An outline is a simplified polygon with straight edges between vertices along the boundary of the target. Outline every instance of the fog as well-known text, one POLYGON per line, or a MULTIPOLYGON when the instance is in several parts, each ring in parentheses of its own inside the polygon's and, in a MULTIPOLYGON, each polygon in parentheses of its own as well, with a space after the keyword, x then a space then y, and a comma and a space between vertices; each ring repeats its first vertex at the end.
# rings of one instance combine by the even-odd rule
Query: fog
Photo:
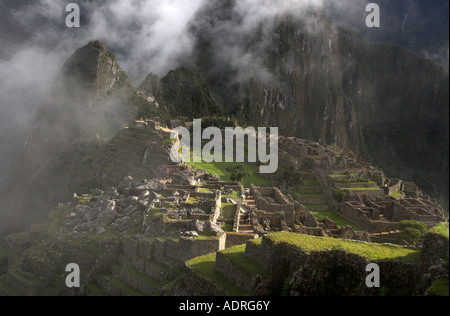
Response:
MULTIPOLYGON (((76 50, 93 40, 103 41, 109 49, 116 53, 119 65, 125 70, 137 86, 150 71, 162 77, 170 70, 187 61, 194 46, 194 40, 187 30, 188 24, 196 24, 192 20, 199 8, 210 5, 214 2, 227 2, 222 0, 120 0, 98 1, 85 0, 77 1, 81 10, 81 28, 66 28, 66 5, 73 1, 33 0, 23 1, 1 0, 9 9, 1 5, 0 36, 2 48, 0 52, 0 135, 0 183, 4 188, 12 185, 4 181, 15 166, 17 156, 24 146, 27 133, 35 117, 37 110, 41 107, 63 64, 76 50)), ((306 8, 312 6, 325 6, 332 16, 338 23, 350 26, 362 25, 366 17, 365 6, 369 1, 363 0, 334 1, 330 0, 233 0, 232 15, 237 18, 225 22, 218 20, 215 28, 208 31, 215 35, 217 40, 213 58, 219 63, 228 63, 239 71, 237 80, 245 80, 257 71, 260 78, 270 78, 271 74, 264 69, 258 55, 258 51, 248 52, 246 44, 249 35, 262 27, 263 32, 269 30, 278 15, 288 13, 303 19, 309 32, 320 32, 313 19, 309 19, 306 8)), ((387 30, 398 21, 399 17, 383 12, 382 20, 387 30)), ((439 58, 434 55, 448 54, 448 42, 434 51, 424 51, 429 57, 439 58)), ((376 41, 378 36, 372 36, 376 41)))

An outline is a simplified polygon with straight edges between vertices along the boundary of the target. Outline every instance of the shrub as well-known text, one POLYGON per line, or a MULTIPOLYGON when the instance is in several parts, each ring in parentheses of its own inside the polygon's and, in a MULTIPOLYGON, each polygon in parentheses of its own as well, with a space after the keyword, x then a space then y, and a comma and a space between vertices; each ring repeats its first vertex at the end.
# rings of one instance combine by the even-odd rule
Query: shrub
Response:
POLYGON ((240 165, 236 165, 234 166, 230 166, 226 168, 226 172, 227 171, 231 173, 230 180, 233 181, 237 181, 241 182, 244 177, 251 177, 252 175, 252 173, 247 169, 240 165))
POLYGON ((334 193, 334 197, 336 201, 340 203, 344 202, 344 201, 346 197, 346 196, 345 192, 339 190, 335 190, 334 193))
POLYGON ((406 220, 408 221, 404 221, 400 222, 399 229, 401 233, 400 234, 401 239, 411 244, 416 244, 421 240, 423 239, 428 230, 426 225, 417 221, 413 220, 406 220))

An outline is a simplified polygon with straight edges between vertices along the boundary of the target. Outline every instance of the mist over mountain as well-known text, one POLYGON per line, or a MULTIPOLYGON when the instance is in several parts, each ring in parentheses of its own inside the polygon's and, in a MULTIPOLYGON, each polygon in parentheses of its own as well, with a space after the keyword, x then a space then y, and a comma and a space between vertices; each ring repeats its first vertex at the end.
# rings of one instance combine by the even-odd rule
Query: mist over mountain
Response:
POLYGON ((449 53, 449 1, 443 0, 428 1, 426 0, 410 0, 394 1, 390 0, 370 1, 364 1, 344 0, 342 1, 326 1, 324 5, 325 9, 331 18, 337 23, 355 29, 366 39, 371 42, 388 44, 404 48, 419 55, 433 60, 443 65, 448 67, 449 53), (365 16, 357 13, 364 11, 367 3, 374 2, 380 6, 381 14, 381 28, 367 28, 365 25, 365 16))
POLYGON ((229 112, 235 114, 240 121, 253 126, 279 126, 282 134, 299 137, 352 149, 376 164, 383 166, 388 173, 416 181, 429 191, 448 196, 448 176, 441 176, 448 174, 448 70, 402 49, 382 44, 371 44, 354 31, 336 26, 322 11, 313 9, 284 12, 275 13, 266 21, 264 14, 251 25, 243 10, 237 10, 235 1, 221 1, 215 5, 211 2, 199 12, 191 27, 191 31, 198 40, 194 53, 195 63, 210 84, 217 97, 229 112))
MULTIPOLYGON (((350 149, 384 168, 391 175, 416 181, 430 193, 448 198, 448 69, 418 55, 430 57, 444 65, 448 51, 448 14, 443 13, 448 1, 389 1, 379 1, 382 12, 382 29, 368 29, 365 25, 365 1, 300 1, 249 0, 245 1, 127 1, 117 0, 105 2, 80 1, 82 25, 78 30, 65 27, 65 4, 49 0, 21 1, 1 0, 0 25, 0 73, 8 79, 0 81, 0 167, 4 192, 13 186, 10 179, 22 179, 15 184, 16 197, 24 186, 37 186, 40 172, 45 172, 51 163, 57 165, 37 192, 44 192, 48 183, 62 188, 52 196, 40 197, 42 211, 57 199, 70 197, 76 182, 61 185, 67 175, 60 159, 82 160, 90 155, 92 142, 110 139, 121 125, 139 113, 136 107, 128 113, 121 112, 136 94, 136 85, 144 89, 148 78, 158 89, 148 89, 167 115, 191 118, 224 113, 237 119, 243 124, 258 126, 278 126, 283 135, 300 137, 350 149), (98 55, 91 45, 87 58, 71 64, 85 50, 78 50, 94 39, 104 42, 98 55), (45 143, 50 130, 61 130, 59 144, 45 143), (130 93, 118 97, 116 83, 125 80, 130 93), (95 69, 99 63, 98 56, 106 56, 113 66, 95 69), (100 70, 103 80, 86 80, 86 74, 98 75, 100 70), (108 121, 105 136, 94 129, 108 121), (62 77, 71 78, 72 82, 61 87, 62 77), (100 82, 102 86, 93 88, 94 82, 100 82), (35 180, 27 181, 31 173, 35 180), (34 152, 46 153, 35 157, 34 152)), ((6 210, 2 201, 2 213, 29 207, 15 205, 6 210)), ((73 172, 83 167, 70 163, 73 172)))

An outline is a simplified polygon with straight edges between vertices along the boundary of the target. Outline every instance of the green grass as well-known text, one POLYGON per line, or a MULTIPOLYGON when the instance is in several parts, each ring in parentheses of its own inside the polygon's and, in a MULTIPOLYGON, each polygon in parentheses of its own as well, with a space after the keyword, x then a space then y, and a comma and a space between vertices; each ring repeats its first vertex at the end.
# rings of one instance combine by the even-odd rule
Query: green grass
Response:
POLYGON ((331 207, 327 204, 305 204, 304 206, 309 210, 320 210, 321 208, 326 206, 328 211, 330 208, 331 207))
POLYGON ((235 162, 231 163, 223 162, 217 162, 207 163, 203 161, 201 162, 189 162, 188 164, 196 168, 205 170, 209 173, 218 175, 223 181, 231 181, 231 173, 225 169, 232 165, 238 165, 242 166, 247 170, 251 172, 252 176, 250 177, 246 177, 241 181, 244 186, 248 186, 252 184, 259 186, 272 184, 270 180, 264 178, 257 173, 258 169, 257 167, 247 163, 239 163, 235 162))
POLYGON ((239 199, 241 195, 241 192, 240 191, 236 191, 232 194, 226 195, 222 195, 222 197, 230 198, 235 199, 239 199))
POLYGON ((233 220, 235 216, 236 212, 236 205, 231 203, 223 203, 222 206, 223 216, 225 220, 233 220))
POLYGON ((403 196, 403 192, 401 191, 399 191, 390 195, 391 196, 395 198, 401 198, 403 196))
POLYGON ((449 223, 447 222, 442 222, 431 229, 429 232, 433 233, 449 238, 449 223))
POLYGON ((150 211, 150 213, 147 220, 151 222, 159 220, 162 217, 164 213, 161 208, 155 207, 150 211))
POLYGON ((449 280, 447 279, 437 279, 427 291, 428 296, 429 295, 436 296, 449 296, 449 280))
POLYGON ((48 228, 47 231, 47 235, 49 236, 53 236, 62 226, 62 224, 67 216, 73 211, 74 211, 75 207, 73 205, 69 204, 67 205, 61 206, 57 208, 49 214, 48 219, 49 223, 50 223, 48 228))
POLYGON ((387 244, 377 244, 329 238, 318 237, 284 232, 268 235, 268 238, 275 243, 286 243, 299 248, 308 253, 316 251, 320 251, 332 249, 335 250, 341 249, 346 251, 363 257, 370 261, 387 260, 418 262, 420 261, 420 250, 407 248, 395 245, 387 244))
POLYGON ((359 188, 343 188, 343 190, 356 191, 378 191, 383 190, 379 187, 362 188, 361 187, 359 188))
POLYGON ((234 246, 236 247, 229 248, 220 252, 224 255, 232 262, 237 265, 241 267, 244 271, 250 275, 258 275, 268 277, 268 272, 264 268, 255 262, 244 255, 246 246, 244 243, 244 245, 234 246))
POLYGON ((93 296, 106 296, 106 295, 101 288, 96 282, 92 282, 86 285, 86 286, 89 290, 93 296))
POLYGON ((258 238, 256 239, 250 240, 249 242, 257 246, 260 246, 262 243, 262 238, 258 238))
POLYGON ((303 198, 323 197, 324 197, 324 194, 322 193, 300 193, 300 192, 296 190, 292 190, 294 191, 291 191, 291 194, 298 197, 303 198))
POLYGON ((234 226, 231 224, 223 224, 225 225, 221 225, 223 226, 221 227, 223 231, 228 232, 233 232, 234 226))
POLYGON ((106 277, 109 279, 109 283, 117 289, 123 294, 131 296, 145 296, 144 294, 137 290, 133 288, 124 282, 118 279, 111 275, 110 275, 109 275, 103 277, 106 277))
MULTIPOLYGON (((348 178, 348 175, 344 175, 334 174, 333 175, 329 175, 329 177, 333 179, 340 178, 348 178)), ((351 174, 352 177, 355 177, 359 175, 360 174, 351 174)))
POLYGON ((326 217, 335 222, 339 227, 346 226, 351 226, 354 231, 357 232, 361 232, 365 230, 354 224, 332 211, 316 211, 312 210, 311 213, 315 216, 317 220, 322 220, 326 217))
POLYGON ((186 264, 192 268, 194 272, 210 280, 221 287, 225 292, 231 296, 248 296, 248 294, 243 291, 235 286, 229 281, 219 272, 215 268, 216 253, 212 253, 204 256, 198 257, 186 262, 186 264))

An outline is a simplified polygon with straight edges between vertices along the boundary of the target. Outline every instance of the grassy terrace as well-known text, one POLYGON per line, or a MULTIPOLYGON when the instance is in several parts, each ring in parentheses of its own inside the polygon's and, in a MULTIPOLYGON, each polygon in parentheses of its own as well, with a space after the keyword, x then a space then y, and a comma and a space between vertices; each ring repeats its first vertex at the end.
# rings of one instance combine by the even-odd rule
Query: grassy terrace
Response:
POLYGON ((198 257, 186 262, 186 264, 192 268, 195 273, 200 275, 208 279, 218 285, 227 293, 231 296, 247 296, 248 294, 243 291, 235 286, 229 281, 219 272, 215 268, 216 253, 212 253, 204 256, 198 257))
POLYGON ((250 275, 259 275, 264 277, 268 277, 268 272, 261 266, 250 259, 244 255, 245 251, 246 245, 234 246, 236 247, 229 248, 221 252, 223 254, 232 262, 237 265, 241 267, 244 271, 250 275))
POLYGON ((449 238, 449 224, 448 222, 445 222, 441 223, 432 228, 429 232, 433 233, 449 238))
POLYGON ((223 216, 225 220, 233 220, 235 216, 236 212, 236 205, 229 203, 223 203, 222 206, 223 216))
POLYGON ((300 193, 299 191, 295 190, 294 190, 290 193, 294 196, 296 196, 300 198, 311 198, 318 197, 322 197, 325 195, 322 193, 300 193))
POLYGON ((326 217, 335 222, 339 227, 344 226, 350 226, 356 232, 361 232, 365 230, 355 224, 347 220, 336 213, 330 210, 328 211, 320 211, 310 210, 311 213, 315 216, 317 220, 322 220, 326 217))
POLYGON ((360 188, 362 187, 357 187, 353 188, 345 188, 342 190, 357 191, 379 191, 382 189, 379 187, 370 187, 368 188, 364 187, 360 188))
MULTIPOLYGON (((239 163, 235 162, 231 163, 223 162, 217 162, 207 163, 203 161, 201 162, 189 162, 188 164, 198 169, 202 169, 207 171, 208 173, 213 174, 220 176, 221 180, 226 181, 230 181, 231 173, 225 169, 231 165, 239 165, 243 166, 246 170, 250 171, 252 175, 251 177, 245 177, 242 181, 243 186, 249 186, 250 184, 259 185, 267 185, 271 184, 271 181, 259 175, 257 167, 248 163, 239 163)), ((225 162, 225 156, 223 160, 225 162)), ((191 152, 191 156, 193 155, 191 152)))
POLYGON ((398 192, 391 194, 390 196, 395 198, 399 198, 403 197, 403 193, 402 191, 398 191, 398 192))
MULTIPOLYGON (((329 175, 330 178, 337 182, 346 181, 348 179, 348 175, 337 174, 336 174, 329 175)), ((359 175, 357 174, 351 174, 352 177, 356 177, 359 175)))
POLYGON ((329 250, 329 249, 336 250, 341 249, 361 256, 370 261, 389 260, 419 262, 420 258, 420 250, 416 249, 410 249, 396 245, 386 244, 377 244, 337 239, 312 236, 283 232, 272 234, 267 236, 273 243, 286 243, 299 248, 308 253, 316 251, 329 250))
POLYGON ((427 291, 428 294, 435 296, 449 296, 449 280, 447 279, 437 279, 427 291))

